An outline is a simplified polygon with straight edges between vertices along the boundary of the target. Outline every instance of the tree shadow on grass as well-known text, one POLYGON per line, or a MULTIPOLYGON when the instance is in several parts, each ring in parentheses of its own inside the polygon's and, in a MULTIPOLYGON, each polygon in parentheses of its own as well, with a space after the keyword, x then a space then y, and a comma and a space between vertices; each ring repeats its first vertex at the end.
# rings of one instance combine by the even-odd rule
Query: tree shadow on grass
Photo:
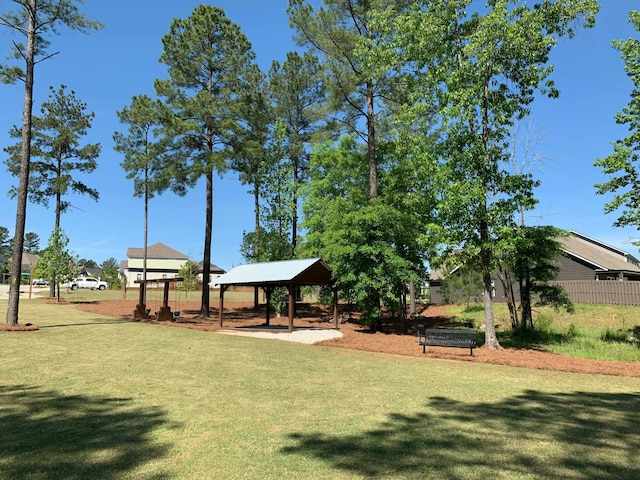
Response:
MULTIPOLYGON (((152 432, 167 423, 166 415, 161 409, 136 406, 132 399, 74 395, 66 395, 53 391, 45 391, 36 386, 0 386, 0 470, 2 478, 64 479, 123 478, 146 463, 155 461, 167 455, 172 445, 152 441, 152 432)), ((145 479, 161 480, 170 477, 165 473, 154 471, 144 475, 145 479)))
POLYGON ((528 391, 493 404, 456 401, 441 397, 431 398, 426 411, 414 415, 392 414, 376 429, 346 436, 328 435, 321 433, 296 433, 289 435, 294 444, 284 449, 286 454, 317 457, 337 469, 369 478, 382 477, 455 479, 466 478, 574 478, 612 480, 640 478, 640 429, 638 425, 640 410, 640 394, 615 394, 583 392, 553 393, 528 391))

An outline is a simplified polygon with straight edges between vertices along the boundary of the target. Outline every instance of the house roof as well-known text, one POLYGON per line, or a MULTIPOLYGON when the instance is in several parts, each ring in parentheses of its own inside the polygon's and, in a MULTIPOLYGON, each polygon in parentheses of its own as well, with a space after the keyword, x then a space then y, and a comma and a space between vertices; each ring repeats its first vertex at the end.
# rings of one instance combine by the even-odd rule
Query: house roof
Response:
MULTIPOLYGON (((173 249, 162 243, 159 242, 147 247, 147 258, 164 259, 188 259, 188 256, 178 251, 173 249)), ((144 255, 144 248, 127 248, 127 258, 142 258, 144 255)))
POLYGON ((215 280, 215 285, 251 285, 255 286, 282 285, 292 282, 301 285, 328 285, 333 283, 332 272, 326 263, 319 258, 293 260, 248 264, 239 266, 215 280))
POLYGON ((608 271, 627 271, 640 273, 639 261, 629 253, 574 231, 570 231, 570 235, 565 237, 557 238, 558 242, 562 245, 565 253, 591 265, 595 270, 608 271))
MULTIPOLYGON (((210 263, 210 274, 222 274, 226 273, 225 270, 218 266, 212 263, 210 263)), ((198 264, 198 268, 199 268, 201 272, 203 271, 204 261, 200 261, 198 264)))
MULTIPOLYGON (((23 252, 22 257, 22 265, 25 266, 32 265, 33 267, 37 261, 41 259, 40 255, 23 252)), ((10 256, 9 261, 10 263, 12 256, 11 258, 10 256)))
MULTIPOLYGON (((639 260, 629 253, 600 241, 574 231, 569 231, 569 235, 555 239, 561 244, 563 252, 568 256, 587 264, 597 271, 622 272, 631 272, 640 273, 639 260)), ((437 281, 454 272, 459 267, 455 267, 453 271, 447 273, 442 271, 442 269, 434 269, 430 274, 430 279, 437 281)))

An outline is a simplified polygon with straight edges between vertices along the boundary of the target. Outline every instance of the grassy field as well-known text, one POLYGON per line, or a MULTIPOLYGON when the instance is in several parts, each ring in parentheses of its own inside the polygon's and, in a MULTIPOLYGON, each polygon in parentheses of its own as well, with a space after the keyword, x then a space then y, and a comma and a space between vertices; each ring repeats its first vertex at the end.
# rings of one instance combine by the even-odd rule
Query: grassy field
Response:
MULTIPOLYGON (((493 309, 501 343, 505 346, 533 347, 556 353, 592 359, 631 361, 640 361, 640 339, 638 333, 633 334, 633 328, 637 327, 640 333, 640 307, 608 305, 595 305, 577 304, 574 313, 556 311, 549 307, 537 307, 534 311, 534 322, 536 330, 534 335, 524 338, 517 338, 512 335, 507 307, 503 304, 496 304, 493 309)), ((477 326, 483 323, 483 310, 481 305, 473 305, 469 307, 450 307, 460 322, 470 322, 477 326)))
MULTIPOLYGON (((280 479, 347 479, 370 478, 393 479, 640 479, 640 379, 541 371, 462 362, 403 357, 209 333, 112 319, 78 311, 72 304, 53 305, 34 300, 22 300, 21 323, 33 322, 41 326, 38 332, 0 332, 0 478, 59 479, 280 479)), ((0 314, 4 318, 7 301, 1 301, 0 314)))

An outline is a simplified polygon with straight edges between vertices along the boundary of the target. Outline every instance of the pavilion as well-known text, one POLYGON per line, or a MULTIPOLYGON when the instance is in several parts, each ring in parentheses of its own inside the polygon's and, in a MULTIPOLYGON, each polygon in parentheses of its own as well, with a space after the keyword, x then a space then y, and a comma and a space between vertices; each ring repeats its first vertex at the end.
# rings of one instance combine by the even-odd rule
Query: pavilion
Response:
POLYGON ((338 329, 337 291, 331 270, 325 262, 319 258, 304 259, 269 262, 242 265, 235 268, 218 278, 214 283, 220 286, 219 325, 223 327, 224 293, 230 286, 246 286, 262 288, 266 292, 267 325, 269 322, 270 308, 269 308, 271 296, 274 290, 279 287, 286 287, 288 292, 288 310, 289 332, 293 332, 293 324, 295 312, 295 301, 297 288, 301 286, 331 286, 333 293, 333 313, 334 327, 338 329))

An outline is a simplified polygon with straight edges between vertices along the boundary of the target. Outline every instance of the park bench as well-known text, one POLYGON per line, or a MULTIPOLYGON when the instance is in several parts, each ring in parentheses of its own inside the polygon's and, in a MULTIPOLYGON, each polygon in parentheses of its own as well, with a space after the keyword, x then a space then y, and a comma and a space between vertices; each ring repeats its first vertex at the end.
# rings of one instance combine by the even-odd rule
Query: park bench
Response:
POLYGON ((418 344, 423 346, 423 353, 426 353, 426 346, 439 346, 448 347, 469 348, 471 356, 473 356, 473 349, 477 346, 476 331, 469 329, 427 329, 422 325, 417 325, 418 337, 418 344))

